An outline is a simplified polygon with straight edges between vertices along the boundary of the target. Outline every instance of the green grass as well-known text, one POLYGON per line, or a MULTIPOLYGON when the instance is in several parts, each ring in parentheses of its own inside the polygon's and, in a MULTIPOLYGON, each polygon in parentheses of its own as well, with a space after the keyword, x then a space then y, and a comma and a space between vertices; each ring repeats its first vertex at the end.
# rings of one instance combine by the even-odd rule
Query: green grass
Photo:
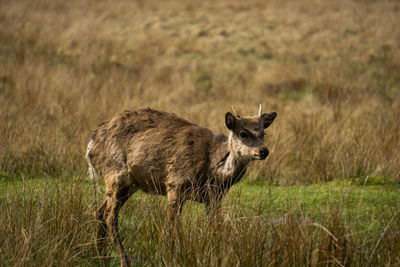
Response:
POLYGON ((339 208, 347 225, 357 231, 370 230, 378 231, 382 227, 381 223, 383 218, 395 215, 400 205, 400 185, 391 183, 378 185, 359 185, 354 183, 354 180, 334 180, 332 182, 301 186, 277 186, 255 185, 245 182, 234 188, 230 194, 229 198, 242 203, 244 207, 249 210, 256 209, 264 209, 267 215, 274 217, 284 216, 292 210, 298 210, 305 214, 306 216, 315 220, 319 220, 334 210, 339 208))

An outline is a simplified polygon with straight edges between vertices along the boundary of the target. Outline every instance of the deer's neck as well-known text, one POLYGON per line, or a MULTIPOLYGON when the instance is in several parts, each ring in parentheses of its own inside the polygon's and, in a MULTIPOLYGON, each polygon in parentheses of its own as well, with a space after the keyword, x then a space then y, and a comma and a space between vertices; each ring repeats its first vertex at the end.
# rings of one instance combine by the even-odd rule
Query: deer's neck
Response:
POLYGON ((227 184, 232 185, 238 182, 242 178, 246 171, 248 163, 237 159, 234 154, 235 153, 229 152, 229 154, 226 159, 224 163, 223 165, 222 163, 220 170, 219 169, 220 175, 220 179, 223 184, 227 184))
POLYGON ((238 157, 232 150, 229 139, 223 142, 219 143, 217 147, 216 146, 215 157, 216 163, 214 169, 214 174, 217 183, 225 188, 228 188, 238 182, 242 178, 246 171, 249 161, 243 160, 238 157))

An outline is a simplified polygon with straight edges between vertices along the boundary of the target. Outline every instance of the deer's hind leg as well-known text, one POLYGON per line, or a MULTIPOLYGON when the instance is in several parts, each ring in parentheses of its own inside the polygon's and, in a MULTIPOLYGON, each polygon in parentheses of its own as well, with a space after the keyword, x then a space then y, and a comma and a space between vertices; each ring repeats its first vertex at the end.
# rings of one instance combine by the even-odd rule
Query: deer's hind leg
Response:
MULTIPOLYGON (((137 190, 133 185, 128 182, 129 178, 127 174, 110 177, 110 180, 106 181, 106 191, 107 197, 103 205, 99 208, 100 214, 104 204, 103 220, 103 226, 106 225, 110 236, 116 248, 119 255, 120 259, 121 266, 129 266, 129 262, 125 252, 119 235, 118 222, 118 214, 120 209, 125 203, 132 195, 137 190)), ((104 232, 99 233, 104 235, 104 232)))
POLYGON ((102 257, 104 254, 104 248, 105 238, 107 234, 107 225, 105 221, 105 217, 104 215, 107 204, 107 199, 105 199, 102 204, 97 210, 95 214, 95 217, 98 222, 97 228, 97 232, 96 245, 97 251, 102 257))

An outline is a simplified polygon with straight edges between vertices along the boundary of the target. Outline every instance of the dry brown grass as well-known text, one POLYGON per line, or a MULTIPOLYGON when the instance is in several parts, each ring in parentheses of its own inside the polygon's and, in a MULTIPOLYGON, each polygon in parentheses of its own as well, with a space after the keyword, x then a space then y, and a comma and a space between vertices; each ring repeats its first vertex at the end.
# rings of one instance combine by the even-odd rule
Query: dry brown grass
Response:
POLYGON ((148 107, 174 112, 190 120, 218 131, 225 131, 222 118, 234 103, 242 114, 256 113, 258 103, 263 103, 266 110, 278 111, 278 118, 269 131, 266 142, 272 151, 268 161, 254 165, 249 176, 273 179, 282 184, 306 183, 329 180, 336 177, 350 177, 381 176, 400 181, 400 54, 399 3, 395 1, 245 1, 112 1, 0 1, 0 170, 9 173, 28 173, 52 176, 86 171, 83 156, 90 132, 99 122, 124 109, 148 107))

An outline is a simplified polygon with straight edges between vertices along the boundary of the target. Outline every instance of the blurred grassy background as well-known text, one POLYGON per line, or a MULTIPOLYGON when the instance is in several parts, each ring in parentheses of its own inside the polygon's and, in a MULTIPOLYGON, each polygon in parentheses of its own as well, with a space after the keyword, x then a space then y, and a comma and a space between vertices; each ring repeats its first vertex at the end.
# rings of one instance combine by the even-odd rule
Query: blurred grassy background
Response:
POLYGON ((256 114, 259 103, 263 103, 265 111, 278 111, 278 118, 267 132, 266 143, 272 153, 265 162, 253 164, 248 176, 252 179, 269 179, 280 184, 305 184, 348 177, 364 178, 368 176, 400 181, 400 54, 399 1, 263 1, 259 0, 241 1, 200 1, 63 1, 59 0, 15 1, 0 0, 0 172, 33 176, 46 176, 82 174, 86 171, 84 152, 91 131, 102 121, 123 110, 150 107, 175 113, 203 126, 225 133, 224 115, 233 103, 241 114, 256 114))

